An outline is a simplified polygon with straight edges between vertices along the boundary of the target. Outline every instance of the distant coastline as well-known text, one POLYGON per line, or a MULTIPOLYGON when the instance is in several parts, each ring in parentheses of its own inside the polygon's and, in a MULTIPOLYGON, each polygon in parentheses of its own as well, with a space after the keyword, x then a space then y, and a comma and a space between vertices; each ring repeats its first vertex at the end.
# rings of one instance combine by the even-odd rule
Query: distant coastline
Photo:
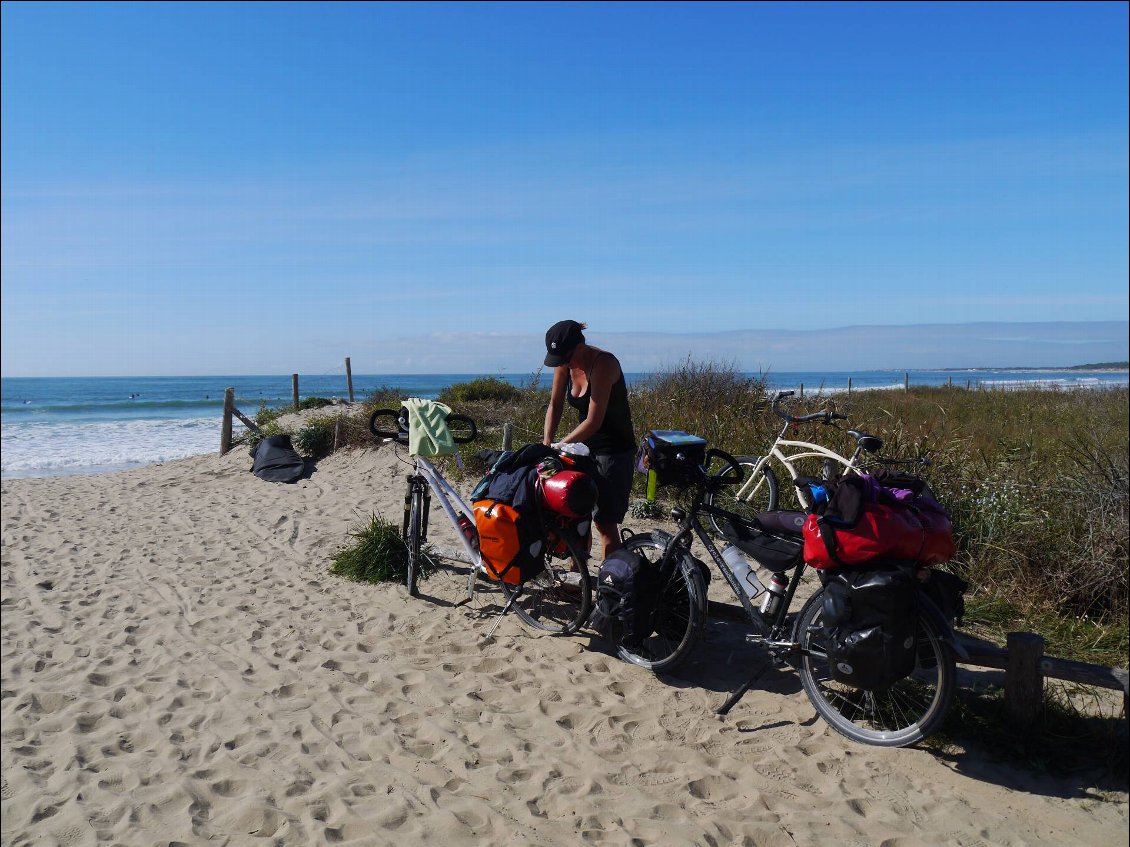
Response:
POLYGON ((1003 371, 1016 372, 1072 372, 1083 371, 1116 373, 1130 371, 1130 361, 1122 362, 1101 363, 1070 366, 1044 367, 1023 366, 1011 367, 980 367, 958 368, 942 368, 936 369, 945 372, 999 372, 1003 371))

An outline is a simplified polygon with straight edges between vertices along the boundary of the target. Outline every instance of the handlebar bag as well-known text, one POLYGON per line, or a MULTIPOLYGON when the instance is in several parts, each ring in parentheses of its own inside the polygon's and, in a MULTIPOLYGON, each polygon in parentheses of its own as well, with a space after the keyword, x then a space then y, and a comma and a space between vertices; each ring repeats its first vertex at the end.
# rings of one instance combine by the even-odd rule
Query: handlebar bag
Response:
POLYGON ((917 582, 909 569, 895 566, 875 569, 851 569, 829 575, 825 583, 821 620, 831 674, 835 680, 854 687, 869 690, 883 689, 912 673, 917 663, 917 625, 918 621, 917 582))
POLYGON ((657 484, 686 487, 701 478, 706 459, 706 440, 683 431, 651 430, 645 437, 641 446, 645 464, 656 473, 657 484))

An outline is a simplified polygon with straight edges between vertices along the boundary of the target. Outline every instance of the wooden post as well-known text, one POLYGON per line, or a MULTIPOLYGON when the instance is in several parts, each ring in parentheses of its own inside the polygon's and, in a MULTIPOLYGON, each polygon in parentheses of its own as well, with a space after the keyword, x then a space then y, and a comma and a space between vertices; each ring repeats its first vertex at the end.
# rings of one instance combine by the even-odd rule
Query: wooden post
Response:
POLYGON ((1043 637, 1033 633, 1014 632, 1007 635, 1007 665, 1005 680, 1005 705, 1009 717, 1021 729, 1026 731, 1035 725, 1043 704, 1043 677, 1040 667, 1046 642, 1043 637))
POLYGON ((847 391, 849 395, 852 393, 852 386, 853 384, 852 377, 849 377, 847 391))
POLYGON ((292 375, 292 385, 293 405, 296 412, 299 407, 299 375, 296 373, 292 375))
POLYGON ((800 399, 804 399, 804 386, 802 382, 799 386, 799 395, 800 399))
POLYGON ((951 389, 953 385, 953 379, 951 374, 948 379, 948 385, 951 389))
POLYGON ((502 448, 504 450, 512 450, 513 434, 513 425, 510 423, 504 423, 503 427, 502 448))
POLYGON ((345 366, 347 381, 349 403, 350 401, 351 405, 354 401, 354 392, 351 371, 351 362, 349 357, 345 357, 345 366))
POLYGON ((967 379, 966 389, 967 391, 971 389, 971 381, 967 379))
POLYGON ((224 455, 231 450, 232 441, 234 398, 234 387, 229 387, 225 389, 221 435, 220 456, 224 455))
POLYGON ((908 371, 904 371, 904 391, 909 391, 909 376, 908 371))

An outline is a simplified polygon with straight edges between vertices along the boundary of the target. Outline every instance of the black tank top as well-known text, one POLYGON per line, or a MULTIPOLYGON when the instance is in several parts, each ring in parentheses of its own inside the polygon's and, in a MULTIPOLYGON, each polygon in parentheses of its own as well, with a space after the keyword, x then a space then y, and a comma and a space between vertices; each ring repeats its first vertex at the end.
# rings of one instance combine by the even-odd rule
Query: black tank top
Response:
MULTIPOLYGON (((608 408, 601 426, 597 433, 584 442, 593 454, 613 454, 634 450, 636 445, 623 370, 612 387, 608 402, 608 408)), ((581 396, 574 396, 572 390, 573 386, 570 373, 566 388, 567 403, 578 411, 579 421, 583 422, 587 417, 591 392, 591 381, 581 396)), ((602 351, 601 356, 610 354, 602 351)))

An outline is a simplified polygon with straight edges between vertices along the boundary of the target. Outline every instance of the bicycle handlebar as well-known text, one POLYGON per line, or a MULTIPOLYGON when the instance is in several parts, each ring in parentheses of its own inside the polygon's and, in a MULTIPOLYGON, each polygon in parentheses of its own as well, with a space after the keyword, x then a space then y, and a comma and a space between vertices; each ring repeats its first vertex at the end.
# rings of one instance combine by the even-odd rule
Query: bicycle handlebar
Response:
MULTIPOLYGON (((393 439, 402 444, 408 444, 409 434, 407 420, 403 418, 399 410, 387 409, 378 409, 371 414, 369 422, 369 430, 377 438, 393 439), (379 418, 390 417, 396 422, 396 430, 385 430, 379 429, 377 423, 379 418)), ((457 444, 465 444, 474 440, 477 436, 477 427, 475 421, 467 416, 453 413, 448 415, 446 419, 447 423, 464 424, 470 429, 469 434, 456 436, 453 432, 453 441, 457 444)))
POLYGON ((717 474, 706 478, 718 485, 738 484, 744 479, 744 471, 737 459, 728 453, 718 448, 709 448, 705 455, 705 465, 709 465, 712 458, 717 457, 725 463, 722 470, 717 474))
POLYGON ((829 410, 802 416, 794 416, 780 408, 780 401, 795 394, 795 391, 779 391, 772 401, 772 409, 778 416, 791 423, 804 423, 818 421, 830 426, 835 420, 847 420, 849 416, 829 410))

